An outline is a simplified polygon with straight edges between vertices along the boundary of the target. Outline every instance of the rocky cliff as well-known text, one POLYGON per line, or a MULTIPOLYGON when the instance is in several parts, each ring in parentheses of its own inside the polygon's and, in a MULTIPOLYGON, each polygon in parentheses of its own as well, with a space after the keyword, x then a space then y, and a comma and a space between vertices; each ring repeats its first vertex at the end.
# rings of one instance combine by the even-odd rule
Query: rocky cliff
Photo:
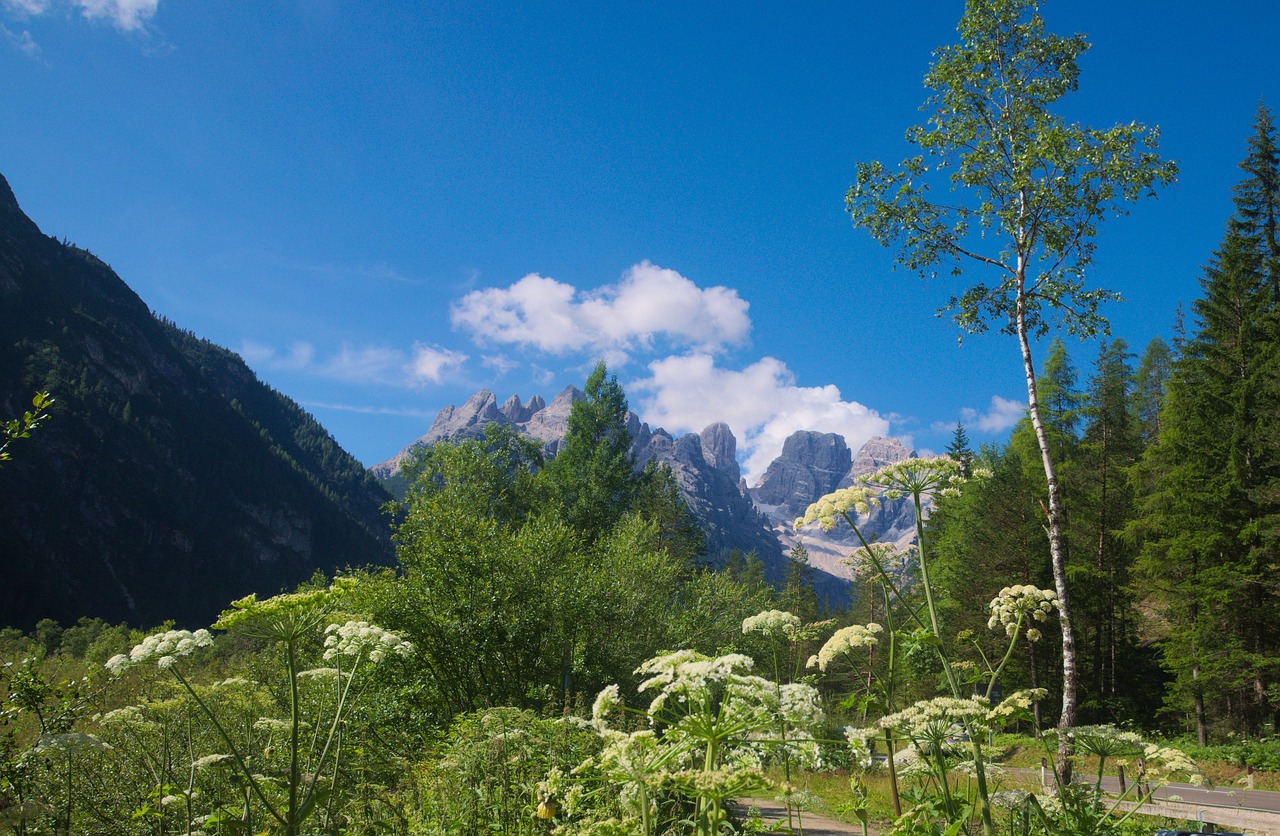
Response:
MULTIPOLYGON (((871 473, 885 465, 911 457, 914 453, 898 440, 877 437, 868 440, 853 457, 840 435, 801 431, 786 439, 781 456, 773 462, 750 493, 757 505, 767 515, 774 533, 787 551, 802 542, 809 555, 811 564, 838 577, 849 578, 853 575, 844 560, 855 547, 857 542, 849 527, 842 525, 830 532, 824 532, 815 524, 797 532, 792 523, 818 498, 837 489, 851 485, 857 477, 871 473)), ((871 539, 906 545, 914 541, 914 510, 908 500, 888 501, 858 521, 863 533, 871 539)))
POLYGON ((67 623, 87 615, 149 627, 169 618, 187 626, 204 626, 232 600, 251 592, 273 594, 321 571, 349 564, 390 563, 394 558, 379 507, 388 495, 305 411, 258 380, 236 355, 161 321, 106 264, 88 252, 47 237, 23 214, 6 181, 0 176, 0 418, 22 413, 35 390, 48 390, 56 400, 51 417, 0 469, 0 624, 29 628, 40 618, 51 617, 67 623))

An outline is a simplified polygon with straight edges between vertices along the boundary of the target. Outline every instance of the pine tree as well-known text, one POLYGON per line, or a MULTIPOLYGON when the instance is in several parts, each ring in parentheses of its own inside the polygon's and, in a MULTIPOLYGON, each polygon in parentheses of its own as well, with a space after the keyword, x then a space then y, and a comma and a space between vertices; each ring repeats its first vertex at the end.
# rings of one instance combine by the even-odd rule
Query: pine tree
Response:
POLYGON ((1277 144, 1277 135, 1270 111, 1260 102, 1254 124, 1254 134, 1248 139, 1248 153, 1239 166, 1249 175, 1234 189, 1234 201, 1238 221, 1254 241, 1263 258, 1262 269, 1271 293, 1272 304, 1280 303, 1280 148, 1277 144))
POLYGON ((1088 698, 1082 701, 1082 712, 1096 720, 1115 722, 1131 717, 1141 706, 1126 698, 1135 679, 1132 675, 1137 646, 1136 621, 1127 589, 1134 556, 1132 547, 1115 534, 1133 517, 1133 493, 1127 473, 1142 452, 1128 392, 1132 375, 1126 342, 1118 340, 1101 344, 1083 413, 1088 421, 1070 469, 1070 512, 1076 545, 1073 562, 1082 637, 1085 648, 1088 698))
POLYGON ((782 608, 800 617, 803 622, 809 623, 817 619, 819 607, 817 595, 813 585, 813 571, 810 564, 807 550, 802 543, 798 543, 792 548, 788 558, 788 565, 783 587, 780 594, 780 604, 782 608))
POLYGON ((972 474, 972 464, 974 457, 974 453, 970 446, 970 442, 962 422, 957 421, 952 440, 945 450, 946 454, 960 462, 962 477, 969 478, 972 474))

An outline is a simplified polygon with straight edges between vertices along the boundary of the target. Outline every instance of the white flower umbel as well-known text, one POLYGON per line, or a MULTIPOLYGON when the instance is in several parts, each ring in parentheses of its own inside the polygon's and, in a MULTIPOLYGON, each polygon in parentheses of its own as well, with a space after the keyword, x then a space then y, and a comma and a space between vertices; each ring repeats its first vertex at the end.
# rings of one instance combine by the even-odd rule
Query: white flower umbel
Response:
POLYGON ((349 621, 344 624, 330 624, 326 629, 324 658, 331 661, 341 655, 363 658, 366 654, 370 662, 380 662, 388 655, 394 654, 403 657, 411 655, 413 651, 413 645, 396 634, 365 621, 349 621))
POLYGON ((808 667, 818 666, 824 673, 831 663, 841 656, 874 646, 878 641, 877 634, 883 632, 883 626, 873 622, 866 625, 852 625, 837 631, 809 661, 808 667))
POLYGON ((876 491, 865 485, 854 485, 823 496, 807 508, 805 514, 795 520, 794 527, 798 529, 814 521, 818 521, 823 531, 833 530, 841 519, 850 515, 869 514, 872 509, 880 505, 880 499, 876 491))
MULTIPOLYGON (((989 629, 996 631, 1003 630, 1008 636, 1013 637, 1021 626, 1029 620, 1044 622, 1058 609, 1058 599, 1055 590, 1042 589, 1029 585, 1016 585, 1003 588, 988 606, 991 615, 988 622, 989 629)), ((1040 631, 1035 628, 1027 629, 1027 638, 1035 642, 1040 636, 1040 631)))
POLYGON ((208 630, 201 629, 196 631, 171 630, 149 636, 133 648, 128 655, 116 655, 106 662, 105 666, 113 675, 117 675, 127 668, 153 662, 162 669, 167 669, 177 662, 177 658, 190 655, 200 648, 212 645, 213 637, 208 630))
POLYGON ((800 618, 789 612, 777 610, 768 610, 742 620, 742 632, 746 634, 757 632, 770 637, 783 637, 792 640, 796 635, 802 623, 800 618))

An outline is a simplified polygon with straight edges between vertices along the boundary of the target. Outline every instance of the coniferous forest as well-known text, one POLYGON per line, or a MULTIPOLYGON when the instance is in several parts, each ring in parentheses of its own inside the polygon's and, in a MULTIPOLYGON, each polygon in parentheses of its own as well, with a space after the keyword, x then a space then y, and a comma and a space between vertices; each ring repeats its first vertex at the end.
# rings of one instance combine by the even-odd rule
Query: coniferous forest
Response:
MULTIPOLYGON (((1086 277, 1099 220, 1160 189, 1176 175, 1142 125, 1097 132, 1056 119, 1048 106, 1074 88, 1083 39, 1052 36, 1029 0, 974 0, 961 23, 962 44, 941 50, 927 79, 936 113, 910 136, 923 153, 897 170, 865 162, 846 201, 855 226, 892 247, 913 272, 974 260, 1009 277, 972 285, 948 306, 962 330, 994 329, 1049 346, 1038 366, 1024 349, 1031 409, 1004 443, 974 446, 960 423, 944 455, 898 461, 817 500, 796 527, 848 530, 853 604, 831 610, 813 593, 801 544, 781 585, 767 584, 758 556, 708 553, 670 468, 637 467, 627 426, 628 396, 603 362, 591 371, 556 454, 508 426, 420 450, 404 470, 408 490, 382 510, 395 549, 395 565, 324 566, 301 585, 230 601, 205 628, 64 618, 0 630, 0 832, 19 834, 707 834, 761 831, 741 799, 778 798, 794 833, 817 811, 865 834, 1136 834, 1186 826, 1195 809, 1180 798, 1202 784, 1280 791, 1280 163, 1277 127, 1265 102, 1241 132, 1240 177, 1217 249, 1205 254, 1198 299, 1170 314, 1170 334, 1139 347, 1110 332, 1086 277), (882 501, 911 501, 919 535, 908 549, 863 538, 863 525, 882 501), (920 183, 936 172, 978 195, 974 209, 935 205, 920 183), (1012 242, 989 257, 972 243, 1006 233, 1012 242), (1033 153, 1000 144, 1028 136, 1033 153)), ((285 397, 244 376, 229 353, 163 322, 164 351, 199 366, 235 366, 237 385, 217 394, 295 483, 320 485, 318 504, 351 512, 344 536, 379 556, 369 479, 310 416, 300 420, 285 397)), ((15 500, 64 490, 12 478, 57 424, 110 398, 68 363, 34 353, 13 371, 31 404, 3 423, 0 470, 15 500)), ((156 398, 143 397, 91 423, 164 428, 156 398)))

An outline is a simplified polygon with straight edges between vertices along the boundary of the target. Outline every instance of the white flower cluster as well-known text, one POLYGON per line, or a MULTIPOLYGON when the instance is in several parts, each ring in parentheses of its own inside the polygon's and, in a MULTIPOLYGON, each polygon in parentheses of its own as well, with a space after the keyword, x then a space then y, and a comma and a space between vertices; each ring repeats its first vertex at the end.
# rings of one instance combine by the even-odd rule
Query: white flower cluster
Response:
POLYGON ((394 633, 365 621, 349 621, 342 625, 331 624, 326 628, 325 649, 323 656, 325 660, 332 660, 341 655, 360 657, 366 654, 369 660, 376 663, 382 661, 389 653, 405 657, 413 653, 413 645, 394 633))
POLYGON ((860 649, 870 647, 878 643, 877 634, 883 632, 883 628, 880 624, 872 622, 865 625, 853 625, 839 630, 829 638, 816 655, 810 657, 806 667, 816 667, 825 672, 830 664, 839 656, 860 649))
POLYGON ((1149 774, 1161 779, 1177 774, 1187 776, 1190 782, 1197 785, 1204 784, 1204 778, 1198 765, 1187 754, 1176 748, 1159 746, 1155 744, 1145 744, 1144 749, 1144 756, 1149 774))
POLYGON ((823 496, 808 507, 804 516, 796 519, 793 526, 797 529, 816 520, 824 531, 834 530, 840 519, 850 512, 856 514, 869 514, 872 508, 879 506, 880 500, 875 491, 864 485, 854 485, 823 496))
POLYGON ((909 739, 941 743, 945 738, 957 736, 966 730, 987 732, 986 720, 990 707, 986 698, 959 699, 951 697, 939 697, 919 702, 904 710, 881 718, 878 723, 881 728, 890 729, 909 739))
POLYGON ((178 657, 188 656, 200 648, 210 646, 214 639, 208 630, 201 629, 194 632, 183 630, 172 630, 162 633, 153 634, 134 647, 128 655, 121 654, 113 657, 104 664, 107 669, 115 676, 129 667, 154 661, 162 669, 168 669, 176 663, 178 657))
MULTIPOLYGON (((991 615, 988 622, 989 629, 998 630, 1002 627, 1010 638, 1015 635, 1020 624, 1026 621, 1027 617, 1039 622, 1045 622, 1058 607, 1057 593, 1053 590, 1041 589, 1031 585, 1017 585, 1004 588, 989 604, 991 615)), ((1037 641, 1041 636, 1040 631, 1033 626, 1026 630, 1029 641, 1037 641)))
POLYGON ((946 456, 910 458, 886 465, 874 473, 863 477, 860 481, 864 484, 881 488, 886 499, 897 499, 903 496, 952 495, 958 492, 958 487, 966 481, 963 475, 961 462, 946 456))
POLYGON ((794 639, 802 623, 800 618, 787 611, 775 610, 764 611, 756 615, 744 619, 742 623, 742 632, 746 634, 754 632, 758 632, 770 637, 781 636, 790 639, 794 639))

